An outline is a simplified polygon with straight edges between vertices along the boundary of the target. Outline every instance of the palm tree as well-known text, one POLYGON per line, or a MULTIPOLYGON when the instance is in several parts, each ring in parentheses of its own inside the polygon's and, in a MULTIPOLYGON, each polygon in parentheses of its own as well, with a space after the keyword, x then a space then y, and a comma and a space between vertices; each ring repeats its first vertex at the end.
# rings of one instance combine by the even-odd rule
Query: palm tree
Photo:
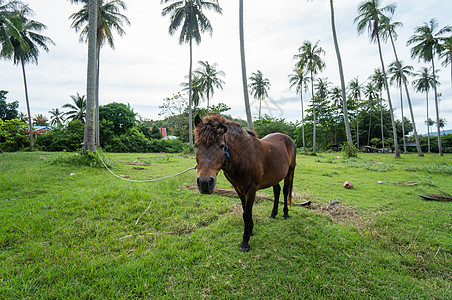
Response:
POLYGON ((348 112, 346 93, 345 81, 343 71, 342 61, 340 53, 338 41, 337 37, 335 24, 334 9, 333 0, 330 0, 331 22, 333 38, 337 59, 341 84, 342 102, 343 113, 344 117, 344 121, 349 149, 353 149, 353 142, 350 127, 348 112))
POLYGON ((399 61, 395 61, 389 65, 388 69, 388 73, 390 76, 390 84, 399 88, 400 98, 401 111, 402 125, 402 136, 404 151, 407 154, 405 133, 404 120, 403 106, 402 85, 407 82, 407 76, 413 75, 413 67, 408 65, 403 66, 403 62, 399 61))
POLYGON ((369 121, 368 132, 367 145, 370 145, 371 125, 372 117, 372 113, 374 109, 375 102, 378 98, 378 93, 374 83, 370 82, 368 82, 364 88, 363 92, 366 99, 365 104, 366 107, 369 112, 369 121))
MULTIPOLYGON (((334 144, 337 144, 337 124, 341 121, 339 120, 340 116, 340 111, 343 104, 342 95, 342 89, 338 86, 334 86, 331 90, 329 94, 329 97, 331 101, 330 105, 332 110, 332 114, 334 122, 334 133, 335 131, 334 138, 334 144)), ((352 148, 349 149, 354 149, 352 146, 352 148)), ((352 145, 353 146, 353 142, 352 145)))
POLYGON ((395 158, 400 158, 400 152, 398 148, 397 133, 391 98, 388 81, 387 79, 384 62, 381 49, 380 33, 381 35, 380 27, 381 19, 384 15, 382 14, 385 12, 393 13, 396 5, 392 4, 382 8, 380 4, 380 0, 368 0, 360 5, 358 9, 358 15, 354 21, 358 23, 357 28, 359 34, 363 33, 366 28, 368 29, 369 37, 372 42, 377 42, 381 65, 381 69, 384 76, 384 82, 387 94, 390 111, 393 133, 395 158))
MULTIPOLYGON (((389 38, 392 46, 395 58, 396 67, 399 67, 398 72, 400 76, 401 81, 399 86, 401 91, 401 84, 403 83, 408 102, 413 129, 417 151, 419 157, 423 157, 422 149, 421 148, 419 138, 417 133, 416 124, 409 91, 407 82, 406 77, 401 75, 405 72, 402 69, 402 64, 398 57, 397 52, 395 46, 394 40, 397 39, 397 34, 395 30, 397 27, 402 26, 402 22, 391 22, 391 17, 382 16, 382 22, 381 27, 383 31, 382 35, 385 41, 389 38)), ((404 122, 403 113, 403 104, 402 107, 402 128, 404 132, 404 128, 403 124, 404 122)), ((406 154, 406 149, 405 136, 403 138, 404 146, 404 150, 406 154)), ((412 75, 412 70, 410 70, 410 71, 412 75)))
MULTIPOLYGON (((203 92, 200 79, 196 74, 193 76, 192 83, 192 100, 195 112, 195 114, 198 106, 199 106, 201 99, 203 96, 203 92)), ((185 82, 181 83, 181 85, 183 87, 182 91, 184 91, 188 92, 190 88, 189 83, 190 82, 185 82)))
POLYGON ((289 78, 290 88, 294 87, 296 88, 296 92, 300 94, 301 108, 301 116, 302 134, 302 138, 303 148, 305 153, 307 152, 305 143, 304 124, 304 113, 303 94, 303 90, 307 91, 308 87, 309 77, 307 77, 305 73, 306 73, 303 69, 299 70, 295 69, 293 74, 289 74, 289 78))
POLYGON ((49 112, 51 116, 50 119, 50 125, 53 126, 59 125, 63 123, 64 121, 64 112, 63 112, 58 108, 56 108, 49 111, 49 112))
POLYGON ((431 151, 430 144, 430 126, 433 125, 433 121, 429 117, 429 101, 428 94, 431 88, 433 88, 434 82, 435 80, 437 86, 441 83, 435 79, 431 71, 431 68, 423 67, 419 72, 414 75, 418 77, 412 82, 417 92, 426 93, 426 120, 425 122, 427 126, 428 134, 428 153, 432 152, 431 151))
MULTIPOLYGON (((446 40, 442 35, 448 32, 452 31, 452 27, 448 26, 444 27, 437 31, 436 31, 439 25, 435 19, 431 19, 430 22, 416 28, 413 36, 408 40, 407 45, 414 45, 411 49, 411 54, 412 58, 418 57, 417 58, 426 62, 431 62, 432 66, 432 73, 436 75, 434 59, 435 61, 435 56, 441 52, 441 46, 440 42, 446 40)), ((439 123, 440 118, 439 113, 438 99, 437 86, 435 80, 433 82, 433 87, 435 98, 436 117, 438 138, 439 155, 442 156, 443 152, 441 143, 441 139, 439 123)))
POLYGON ((382 92, 384 85, 384 76, 380 69, 376 68, 373 73, 369 78, 371 81, 375 86, 379 93, 380 105, 380 119, 381 137, 383 152, 384 154, 385 145, 384 132, 383 111, 383 103, 382 92))
POLYGON ((442 66, 446 67, 449 65, 450 65, 451 71, 451 86, 452 84, 452 37, 449 37, 448 39, 447 37, 442 45, 442 50, 440 54, 440 57, 444 59, 442 62, 442 66))
MULTIPOLYGON (((100 61, 100 50, 106 43, 114 50, 114 44, 113 29, 122 37, 125 33, 122 27, 124 24, 131 25, 127 17, 120 13, 121 10, 127 10, 125 3, 121 0, 112 0, 107 2, 103 0, 98 0, 97 39, 96 47, 97 59, 96 85, 95 116, 95 134, 96 146, 100 147, 99 134, 99 83, 100 61)), ((89 17, 88 11, 89 7, 89 0, 79 0, 79 2, 85 3, 81 10, 71 15, 72 22, 71 27, 75 29, 78 33, 80 30, 80 41, 84 42, 88 42, 89 24, 88 25, 89 17)))
POLYGON ((36 114, 34 118, 33 119, 33 125, 38 126, 47 126, 48 124, 48 119, 44 116, 41 114, 36 114))
POLYGON ((8 28, 6 38, 1 38, 2 45, 0 53, 0 57, 12 60, 14 64, 18 65, 20 64, 22 68, 27 108, 30 137, 30 148, 33 149, 32 119, 30 109, 26 76, 25 68, 25 64, 30 63, 38 63, 39 52, 39 48, 41 48, 47 52, 49 51, 47 44, 54 44, 51 39, 39 33, 47 28, 45 25, 39 22, 27 18, 34 12, 27 6, 19 6, 20 10, 13 16, 9 20, 10 23, 8 28))
POLYGON ((362 86, 359 82, 358 78, 355 78, 351 80, 348 87, 349 91, 349 98, 352 99, 355 104, 356 108, 356 131, 357 149, 359 150, 360 145, 359 140, 359 109, 361 102, 361 94, 362 86))
POLYGON ((259 100, 259 120, 261 120, 261 108, 262 100, 263 100, 268 97, 268 88, 269 90, 271 85, 269 80, 268 79, 263 77, 263 73, 259 70, 255 73, 252 73, 251 77, 249 78, 251 82, 249 85, 250 90, 251 88, 251 93, 255 99, 259 100))
POLYGON ((198 63, 202 66, 194 72, 196 74, 193 76, 197 76, 199 81, 199 87, 202 92, 201 94, 206 96, 207 100, 207 115, 209 111, 209 106, 210 98, 214 93, 214 88, 223 89, 224 81, 218 77, 224 77, 225 73, 221 70, 217 70, 217 64, 215 63, 212 65, 205 61, 199 61, 198 63))
POLYGON ((325 52, 319 45, 319 40, 314 45, 309 41, 304 41, 302 45, 297 51, 301 52, 293 57, 299 60, 298 61, 297 66, 298 70, 305 70, 310 73, 311 86, 311 90, 313 109, 313 118, 314 122, 313 127, 313 152, 316 152, 316 117, 314 91, 314 75, 316 75, 323 70, 325 66, 325 63, 320 56, 325 54, 325 52))
POLYGON ((190 52, 189 75, 189 139, 190 149, 193 149, 193 141, 192 106, 192 44, 193 38, 198 45, 201 41, 201 32, 207 32, 212 33, 212 27, 210 22, 204 14, 202 10, 203 8, 215 11, 220 14, 222 14, 222 10, 218 3, 218 0, 205 1, 203 0, 161 0, 162 5, 163 4, 171 3, 162 10, 162 16, 170 15, 170 19, 169 34, 172 35, 180 28, 181 28, 179 39, 179 43, 189 43, 190 52))
POLYGON ((243 0, 239 0, 239 28, 240 48, 241 60, 242 78, 244 98, 248 129, 253 131, 253 126, 249 97, 247 80, 246 65, 245 57, 244 40, 244 36, 243 13, 243 0))
POLYGON ((73 95, 70 96, 73 101, 73 105, 72 103, 68 103, 63 105, 62 108, 66 108, 71 109, 67 112, 65 112, 66 117, 67 116, 66 120, 72 120, 76 119, 81 121, 85 123, 86 112, 87 108, 87 101, 84 95, 80 96, 78 92, 75 96, 73 95))
POLYGON ((20 11, 25 9, 29 9, 28 6, 24 5, 19 1, 11 1, 5 2, 7 1, 0 0, 0 44, 3 46, 0 50, 6 48, 6 49, 2 51, 8 51, 8 52, 13 50, 13 46, 10 37, 12 34, 16 39, 22 41, 19 33, 13 25, 12 20, 17 17, 20 11))

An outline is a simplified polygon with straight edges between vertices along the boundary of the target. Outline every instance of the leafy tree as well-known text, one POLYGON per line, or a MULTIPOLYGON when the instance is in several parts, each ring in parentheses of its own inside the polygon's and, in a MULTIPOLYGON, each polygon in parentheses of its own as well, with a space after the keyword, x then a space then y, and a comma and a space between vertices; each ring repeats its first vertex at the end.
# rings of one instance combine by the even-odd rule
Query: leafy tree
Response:
POLYGON ((153 121, 151 120, 140 120, 137 125, 138 129, 146 138, 151 139, 158 139, 162 138, 162 135, 158 125, 153 121))
POLYGON ((135 117, 135 113, 126 105, 122 103, 117 103, 113 102, 99 107, 99 116, 100 120, 105 119, 103 120, 112 121, 115 135, 119 136, 126 133, 130 129, 134 126, 136 122, 135 117))
POLYGON ((395 9, 395 4, 391 4, 385 7, 381 7, 380 0, 368 0, 360 5, 358 9, 358 15, 354 21, 358 23, 357 26, 358 33, 361 34, 366 28, 368 29, 369 37, 372 42, 377 42, 380 58, 381 66, 381 70, 384 76, 384 82, 387 93, 388 101, 391 114, 391 120, 394 138, 393 136, 395 150, 394 152, 395 158, 400 158, 400 152, 398 148, 397 133, 390 92, 389 90, 389 86, 386 74, 384 62, 382 54, 380 36, 381 35, 380 24, 385 12, 392 14, 395 9))
POLYGON ((275 118, 265 115, 261 119, 254 122, 254 129, 260 138, 272 133, 279 132, 284 133, 294 138, 294 134, 296 127, 296 125, 292 123, 286 123, 284 119, 275 118))
POLYGON ((66 108, 71 109, 67 112, 65 112, 65 116, 66 115, 68 120, 75 120, 75 119, 79 120, 84 123, 85 122, 86 110, 87 103, 85 95, 81 96, 80 96, 78 92, 75 96, 73 95, 70 96, 73 101, 73 104, 69 103, 63 105, 62 108, 66 108))
POLYGON ((416 78, 412 83, 414 86, 417 92, 425 92, 426 98, 426 119, 425 123, 427 124, 428 135, 428 153, 432 152, 431 151, 430 142, 430 127, 434 124, 429 117, 429 101, 428 94, 431 88, 433 88, 433 81, 436 81, 437 86, 441 83, 435 79, 431 71, 431 68, 423 67, 419 72, 415 74, 416 78))
MULTIPOLYGON (((435 56, 441 53, 441 41, 445 40, 444 34, 452 31, 452 26, 447 26, 436 31, 439 25, 435 19, 431 19, 429 23, 424 23, 424 26, 416 27, 414 35, 408 40, 407 45, 414 45, 411 49, 411 54, 412 58, 417 58, 426 62, 431 62, 432 66, 432 73, 436 75, 435 66, 435 56)), ((438 99, 437 86, 435 81, 433 81, 433 88, 435 97, 436 119, 437 123, 438 143, 439 155, 442 156, 443 152, 441 143, 441 139, 439 123, 440 118, 439 114, 438 99)))
POLYGON ((200 0, 161 0, 161 4, 170 4, 162 10, 162 16, 170 15, 170 19, 169 34, 172 35, 180 28, 181 28, 179 39, 179 43, 189 43, 190 49, 189 78, 189 139, 190 149, 193 149, 193 136, 192 132, 193 128, 192 119, 192 44, 193 38, 198 45, 201 41, 201 32, 207 32, 212 33, 212 27, 210 22, 204 14, 203 9, 209 9, 221 14, 222 10, 218 3, 218 0, 212 0, 208 1, 200 0))
POLYGON ((217 70, 217 64, 210 64, 206 61, 199 61, 198 63, 202 66, 196 70, 195 69, 194 75, 199 80, 197 83, 199 86, 201 93, 201 95, 205 95, 207 99, 207 114, 209 111, 209 102, 214 93, 215 88, 219 89, 223 89, 224 81, 219 77, 224 77, 225 73, 221 70, 217 70))
MULTIPOLYGON (((398 26, 402 26, 402 23, 398 22, 391 22, 391 17, 382 16, 382 20, 381 29, 384 31, 382 36, 385 41, 389 38, 392 46, 395 58, 395 67, 398 69, 396 73, 395 70, 392 70, 392 75, 398 77, 397 81, 400 91, 401 102, 402 100, 402 83, 404 87, 410 112, 411 120, 413 125, 415 141, 418 154, 419 158, 424 156, 421 149, 417 131, 415 123, 415 119, 406 77, 404 74, 408 75, 412 75, 412 70, 409 70, 410 67, 403 67, 403 63, 399 60, 395 46, 394 41, 397 37, 397 34, 395 30, 398 26)), ((403 132, 404 153, 407 153, 406 147, 405 136, 403 132)), ((403 121, 403 105, 401 105, 402 113, 402 130, 404 130, 403 121)), ((391 85, 393 81, 391 78, 391 85)))
POLYGON ((314 102, 315 101, 314 94, 314 75, 323 70, 325 66, 325 63, 320 56, 325 54, 325 51, 318 45, 319 41, 317 41, 314 45, 309 41, 304 41, 302 45, 298 50, 299 54, 295 55, 298 60, 297 66, 298 70, 305 70, 310 73, 311 87, 312 100, 313 108, 313 141, 312 145, 313 149, 313 152, 316 152, 316 110, 314 102))
POLYGON ((26 130, 27 128, 27 124, 17 119, 5 120, 0 119, 0 149, 4 151, 17 151, 23 148, 27 145, 28 141, 26 130))
POLYGON ((9 103, 6 102, 6 94, 9 92, 2 90, 0 90, 0 119, 4 120, 9 120, 18 118, 18 113, 17 109, 19 105, 18 101, 14 101, 9 103))
POLYGON ((244 39, 244 26, 243 22, 244 16, 243 4, 243 0, 239 0, 239 32, 240 46, 241 62, 242 78, 244 98, 245 109, 247 120, 248 129, 253 130, 253 124, 251 112, 249 99, 247 79, 246 66, 245 54, 244 39))
POLYGON ((49 112, 51 116, 50 119, 50 125, 52 126, 61 125, 64 121, 64 112, 63 112, 58 108, 56 108, 49 111, 49 112))
POLYGON ((230 107, 223 103, 219 103, 219 104, 215 106, 211 106, 210 108, 210 112, 213 114, 222 114, 222 113, 231 109, 230 107))
POLYGON ((41 23, 28 18, 33 12, 27 5, 18 5, 18 10, 13 14, 9 20, 8 30, 3 30, 3 37, 0 41, 2 46, 0 53, 0 57, 11 60, 17 65, 21 65, 22 69, 24 84, 27 109, 29 120, 30 148, 33 149, 33 139, 31 117, 25 68, 25 64, 30 63, 38 63, 39 52, 39 48, 41 48, 47 52, 49 51, 47 44, 54 44, 51 39, 39 33, 47 28, 45 25, 41 23))
POLYGON ((259 121, 261 118, 261 108, 262 102, 264 99, 268 97, 268 88, 269 90, 271 85, 269 80, 268 79, 263 77, 263 73, 259 70, 255 73, 252 73, 251 77, 249 78, 251 82, 249 85, 250 90, 251 88, 251 93, 253 97, 259 101, 259 121))

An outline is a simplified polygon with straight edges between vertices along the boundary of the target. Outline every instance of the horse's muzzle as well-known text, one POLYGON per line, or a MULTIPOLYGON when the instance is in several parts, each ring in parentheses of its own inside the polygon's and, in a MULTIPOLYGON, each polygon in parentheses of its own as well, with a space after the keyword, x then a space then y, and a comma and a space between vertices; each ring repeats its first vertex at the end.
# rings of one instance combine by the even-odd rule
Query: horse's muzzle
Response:
POLYGON ((211 194, 213 191, 215 187, 216 183, 216 178, 214 177, 208 176, 210 177, 198 177, 197 180, 197 185, 199 190, 201 194, 211 194))

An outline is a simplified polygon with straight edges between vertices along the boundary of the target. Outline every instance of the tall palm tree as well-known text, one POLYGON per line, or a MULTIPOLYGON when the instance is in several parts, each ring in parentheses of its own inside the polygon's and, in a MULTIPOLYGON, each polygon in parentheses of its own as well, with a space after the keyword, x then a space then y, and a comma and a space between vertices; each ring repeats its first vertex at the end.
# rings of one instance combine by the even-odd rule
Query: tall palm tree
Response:
POLYGON ((429 101, 428 94, 431 88, 433 88, 434 82, 435 80, 437 86, 441 83, 435 79, 430 69, 432 68, 422 67, 420 71, 414 75, 418 77, 412 82, 412 83, 415 88, 417 92, 425 93, 426 97, 426 120, 428 135, 428 153, 432 152, 431 151, 430 144, 430 126, 434 124, 429 117, 429 101))
POLYGON ((259 101, 259 120, 261 120, 261 105, 263 100, 268 97, 268 89, 269 91, 271 85, 269 80, 266 78, 264 78, 263 74, 259 69, 256 73, 252 73, 251 77, 249 78, 251 82, 249 85, 250 90, 251 88, 251 93, 253 97, 259 101))
POLYGON ((20 1, 8 1, 0 0, 0 43, 2 47, 0 50, 6 48, 6 49, 2 51, 8 51, 8 52, 13 50, 13 46, 11 41, 10 36, 14 36, 16 39, 21 41, 20 33, 17 31, 12 22, 12 19, 18 17, 20 11, 26 9, 30 9, 20 1))
MULTIPOLYGON (((390 39, 395 58, 395 67, 399 67, 398 71, 399 75, 401 75, 405 72, 402 69, 402 64, 398 57, 394 41, 398 37, 395 29, 400 26, 402 26, 402 22, 391 22, 391 17, 382 16, 382 22, 381 26, 382 32, 382 36, 385 41, 389 38, 390 39)), ((406 78, 405 76, 399 76, 401 81, 399 87, 401 93, 401 85, 403 84, 408 102, 413 129, 417 151, 419 157, 423 157, 423 155, 417 131, 415 119, 410 95, 406 78)), ((403 124, 404 122, 403 113, 403 104, 402 107, 402 128, 404 132, 404 128, 403 124)), ((406 149, 405 136, 403 138, 404 146, 404 150, 406 154, 406 149)), ((405 70, 408 71, 412 74, 412 70, 405 70)), ((405 74, 408 75, 408 73, 405 74)))
POLYGON ((336 31, 335 22, 334 7, 333 0, 330 0, 331 23, 332 29, 333 40, 335 48, 339 71, 341 85, 342 101, 342 107, 343 111, 346 134, 349 149, 353 149, 353 142, 351 133, 348 112, 345 82, 343 71, 342 61, 338 41, 336 31))
POLYGON ((367 141, 367 145, 370 145, 371 126, 372 124, 372 114, 374 109, 375 103, 378 98, 378 93, 374 83, 370 82, 368 82, 364 87, 363 94, 364 92, 365 100, 365 106, 367 109, 369 113, 368 135, 367 141))
POLYGON ((384 87, 384 76, 380 69, 376 68, 373 73, 369 78, 371 81, 375 86, 379 93, 380 107, 380 119, 381 137, 383 152, 384 153, 385 146, 384 131, 383 110, 383 104, 382 91, 384 87))
POLYGON ((213 30, 210 22, 203 12, 204 7, 206 9, 212 10, 222 15, 222 10, 218 3, 218 0, 212 0, 208 1, 200 0, 161 0, 161 4, 170 4, 162 10, 162 16, 170 15, 170 19, 169 34, 172 35, 180 28, 179 43, 188 43, 190 50, 189 77, 189 139, 190 149, 193 149, 192 98, 192 53, 193 49, 192 44, 193 38, 198 45, 201 41, 201 33, 206 32, 212 33, 213 30))
POLYGON ((359 82, 358 78, 355 78, 350 81, 348 86, 349 92, 349 98, 352 99, 355 104, 356 108, 356 131, 357 149, 359 150, 360 145, 359 140, 359 110, 361 103, 361 94, 362 86, 359 82))
POLYGON ((31 116, 28 92, 25 68, 25 64, 30 63, 38 63, 39 49, 40 48, 47 52, 49 51, 47 44, 54 44, 51 39, 39 33, 47 28, 45 25, 39 22, 27 18, 34 12, 27 6, 20 6, 16 14, 9 19, 10 23, 6 38, 2 38, 2 45, 0 53, 0 57, 12 60, 15 65, 21 64, 24 83, 25 95, 27 107, 30 137, 30 148, 33 149, 32 119, 31 116))
POLYGON ((295 69, 293 74, 289 74, 289 78, 290 88, 294 87, 296 88, 296 92, 300 94, 301 108, 301 116, 302 134, 302 138, 303 148, 305 153, 307 152, 305 143, 304 122, 304 113, 303 94, 303 90, 306 92, 308 88, 308 84, 310 79, 306 76, 306 72, 303 69, 299 70, 295 69))
POLYGON ((198 77, 200 90, 202 91, 202 95, 205 95, 207 99, 207 115, 209 111, 209 107, 210 97, 213 96, 215 88, 219 89, 223 89, 224 81, 219 77, 224 77, 225 73, 221 70, 217 70, 217 64, 215 63, 211 65, 206 61, 200 61, 198 62, 201 66, 199 69, 195 70, 194 75, 198 77))
POLYGON ((52 126, 56 126, 62 124, 64 121, 64 112, 63 112, 58 108, 56 108, 49 111, 50 115, 50 125, 52 126))
POLYGON ((413 67, 408 65, 403 65, 403 61, 395 61, 388 66, 388 73, 390 77, 390 84, 399 88, 400 100, 401 109, 402 127, 402 139, 403 141, 404 153, 407 153, 406 145, 405 130, 404 122, 403 103, 403 98, 402 87, 404 82, 407 83, 407 76, 413 76, 413 67))
MULTIPOLYGON (((439 25, 435 19, 431 19, 429 23, 426 23, 422 26, 416 27, 414 35, 408 40, 407 45, 414 45, 411 49, 411 54, 412 58, 417 58, 426 62, 431 62, 432 66, 432 73, 436 75, 435 66, 435 56, 441 52, 441 41, 445 40, 444 34, 452 31, 452 26, 447 26, 442 28, 437 31, 439 25)), ((439 155, 442 156, 443 152, 441 143, 441 139, 439 123, 440 118, 439 113, 438 99, 437 86, 435 80, 433 82, 433 87, 435 98, 436 117, 438 138, 439 155)))
MULTIPOLYGON (((96 146, 100 147, 99 134, 99 84, 100 62, 100 50, 106 43, 114 50, 114 43, 113 30, 121 36, 125 35, 125 32, 123 28, 124 24, 131 25, 128 19, 125 15, 121 14, 121 10, 126 10, 127 8, 125 3, 121 0, 114 0, 108 1, 102 0, 98 0, 97 25, 97 41, 96 45, 97 61, 96 84, 95 117, 95 134, 96 146)), ((89 17, 88 11, 89 7, 89 0, 79 0, 78 2, 84 3, 84 4, 81 10, 71 15, 72 22, 71 27, 80 33, 80 41, 84 42, 88 42, 89 24, 88 25, 89 17)))
POLYGON ((452 37, 449 37, 448 39, 447 37, 442 45, 442 50, 440 54, 440 57, 443 58, 442 65, 442 66, 446 67, 449 65, 450 65, 451 71, 451 86, 452 84, 452 37))
POLYGON ((363 33, 367 27, 369 35, 369 37, 372 42, 377 42, 381 65, 381 69, 384 75, 384 81, 387 94, 390 111, 393 133, 395 158, 400 158, 400 152, 398 148, 397 133, 394 115, 388 81, 387 79, 384 62, 382 54, 380 36, 381 32, 380 29, 381 19, 384 15, 383 13, 387 12, 391 14, 395 11, 395 4, 391 4, 385 7, 381 7, 380 0, 368 0, 360 5, 358 9, 358 15, 354 21, 357 25, 357 29, 359 34, 363 33))
POLYGON ((325 68, 325 63, 322 59, 321 56, 325 54, 325 52, 319 45, 319 40, 314 45, 309 41, 304 41, 302 45, 298 50, 299 54, 295 55, 294 58, 298 59, 297 66, 298 70, 305 70, 310 73, 311 87, 311 92, 313 108, 313 118, 314 122, 313 127, 313 152, 316 152, 316 112, 315 108, 314 87, 314 75, 316 75, 320 72, 325 68))
MULTIPOLYGON (((329 97, 331 101, 330 105, 334 122, 334 144, 337 144, 337 125, 340 121, 340 111, 343 104, 342 95, 342 89, 338 86, 334 86, 331 90, 329 94, 329 97)), ((354 149, 353 147, 349 149, 354 149)))
MULTIPOLYGON (((195 74, 193 77, 192 82, 192 100, 194 108, 195 114, 198 106, 199 106, 201 99, 203 96, 203 92, 200 78, 195 74)), ((190 90, 189 82, 184 82, 180 85, 183 87, 182 91, 186 91, 188 94, 189 88, 190 90)), ((188 79, 188 76, 185 77, 188 79)))
POLYGON ((243 12, 244 14, 243 7, 243 0, 239 0, 239 30, 240 46, 241 62, 242 78, 244 98, 245 109, 247 120, 248 129, 253 131, 253 126, 249 97, 247 80, 246 65, 245 56, 244 39, 244 35, 243 12))
POLYGON ((87 108, 87 101, 85 96, 80 96, 78 92, 76 95, 72 95, 70 96, 73 102, 73 105, 72 103, 68 103, 63 105, 62 108, 66 108, 70 109, 69 111, 65 112, 66 117, 67 116, 66 120, 72 120, 76 119, 81 121, 85 123, 86 112, 87 108))

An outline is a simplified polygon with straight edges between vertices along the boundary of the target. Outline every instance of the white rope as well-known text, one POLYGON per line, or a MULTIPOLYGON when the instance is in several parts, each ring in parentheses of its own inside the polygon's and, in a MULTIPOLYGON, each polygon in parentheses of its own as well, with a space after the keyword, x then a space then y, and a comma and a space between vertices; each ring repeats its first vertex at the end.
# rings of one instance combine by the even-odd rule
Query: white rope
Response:
POLYGON ((154 182, 169 178, 177 176, 185 173, 189 171, 197 168, 197 166, 193 167, 190 168, 179 173, 163 177, 155 179, 147 180, 134 180, 125 178, 115 174, 115 173, 108 168, 100 156, 99 154, 99 158, 104 166, 111 174, 120 179, 131 182, 139 183, 154 182))

